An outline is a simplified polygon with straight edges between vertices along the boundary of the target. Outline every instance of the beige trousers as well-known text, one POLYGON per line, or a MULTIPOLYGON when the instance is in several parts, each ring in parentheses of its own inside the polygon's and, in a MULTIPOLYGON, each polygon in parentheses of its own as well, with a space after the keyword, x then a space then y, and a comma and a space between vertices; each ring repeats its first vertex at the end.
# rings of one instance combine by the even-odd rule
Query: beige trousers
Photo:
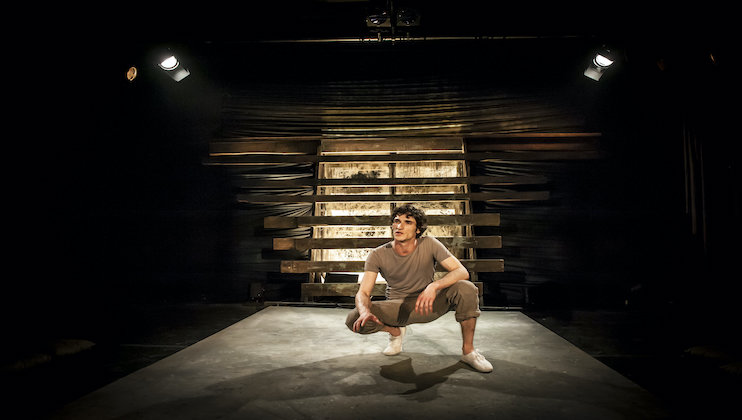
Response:
MULTIPOLYGON (((425 323, 433 321, 451 310, 455 310, 456 321, 460 322, 480 315, 478 289, 471 281, 463 280, 439 292, 433 304, 432 312, 426 315, 415 312, 416 295, 401 299, 371 301, 371 311, 384 325, 398 327, 418 323, 425 323)), ((371 334, 382 330, 383 326, 373 321, 369 321, 360 329, 359 334, 371 334)), ((347 315, 346 324, 349 329, 353 330, 353 325, 360 315, 356 307, 347 315)))

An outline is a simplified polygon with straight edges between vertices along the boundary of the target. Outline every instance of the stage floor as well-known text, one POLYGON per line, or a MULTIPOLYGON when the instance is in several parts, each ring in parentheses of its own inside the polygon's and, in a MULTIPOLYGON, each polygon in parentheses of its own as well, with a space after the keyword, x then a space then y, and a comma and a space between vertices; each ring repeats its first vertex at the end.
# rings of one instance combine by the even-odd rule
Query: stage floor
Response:
POLYGON ((151 419, 268 418, 375 419, 393 416, 433 419, 483 418, 614 419, 648 419, 669 418, 656 399, 645 390, 523 314, 511 311, 484 311, 478 322, 475 345, 494 365, 494 373, 482 374, 459 362, 461 345, 460 330, 451 313, 432 323, 413 325, 400 355, 388 357, 381 354, 388 336, 384 333, 364 336, 352 333, 343 325, 348 309, 280 306, 271 306, 185 349, 99 389, 63 407, 54 417, 62 419, 151 419))

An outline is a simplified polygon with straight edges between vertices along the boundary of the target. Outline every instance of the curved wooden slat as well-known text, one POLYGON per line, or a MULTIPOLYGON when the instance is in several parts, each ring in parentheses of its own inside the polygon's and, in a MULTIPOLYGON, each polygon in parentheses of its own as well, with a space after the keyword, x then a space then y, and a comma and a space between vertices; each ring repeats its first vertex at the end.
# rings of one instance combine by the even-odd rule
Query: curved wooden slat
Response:
POLYGON ((549 191, 509 191, 505 192, 484 192, 437 194, 374 194, 332 195, 287 195, 277 194, 273 195, 267 194, 237 194, 238 202, 257 203, 311 203, 334 202, 396 202, 405 203, 409 202, 472 201, 493 201, 508 202, 531 201, 544 201, 549 199, 549 191))
MULTIPOLYGON (((302 227, 344 225, 369 226, 390 226, 390 216, 382 216, 268 216, 264 218, 264 228, 269 229, 288 229, 302 227)), ((500 226, 500 213, 478 213, 476 214, 450 215, 427 215, 428 225, 464 225, 487 226, 500 226)))
MULTIPOLYGON (((287 250, 294 249, 302 251, 313 249, 342 249, 365 248, 374 248, 389 242, 393 238, 302 238, 298 239, 294 238, 273 238, 273 250, 287 250)), ((501 236, 491 236, 469 237, 460 236, 458 237, 435 237, 445 246, 450 249, 475 248, 502 248, 502 240, 501 236)))
POLYGON ((454 153, 429 153, 366 155, 336 155, 320 156, 311 154, 301 155, 242 155, 212 156, 204 162, 205 165, 220 166, 237 166, 261 163, 332 162, 394 162, 417 161, 449 161, 453 160, 482 161, 547 161, 600 159, 604 157, 604 152, 589 150, 581 151, 554 151, 490 152, 454 153))
MULTIPOLYGON (((363 272, 365 261, 317 261, 292 260, 288 261, 281 261, 281 273, 300 273, 323 272, 363 272)), ((474 260, 462 259, 461 262, 470 272, 504 272, 504 260, 500 259, 486 259, 474 260)))
POLYGON ((495 185, 502 186, 547 184, 548 180, 546 176, 474 176, 470 177, 408 178, 377 178, 358 180, 360 179, 319 179, 307 177, 289 180, 263 180, 245 177, 241 180, 238 176, 235 182, 235 186, 246 188, 251 187, 280 188, 326 186, 357 186, 362 187, 385 186, 432 185, 459 185, 463 184, 474 185, 495 185))

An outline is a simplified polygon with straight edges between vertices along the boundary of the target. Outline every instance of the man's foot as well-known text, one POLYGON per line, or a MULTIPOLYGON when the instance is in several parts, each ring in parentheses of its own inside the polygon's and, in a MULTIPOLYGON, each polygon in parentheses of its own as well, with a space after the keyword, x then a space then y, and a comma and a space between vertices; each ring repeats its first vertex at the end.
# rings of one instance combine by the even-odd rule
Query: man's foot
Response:
POLYGON ((479 350, 475 350, 461 357, 461 361, 469 365, 479 372, 492 372, 493 368, 492 364, 482 355, 477 351, 479 350))
POLYGON ((403 338, 406 332, 406 327, 399 327, 401 333, 397 336, 393 336, 390 334, 388 346, 386 348, 383 352, 384 355, 390 356, 399 354, 402 350, 402 346, 403 338))

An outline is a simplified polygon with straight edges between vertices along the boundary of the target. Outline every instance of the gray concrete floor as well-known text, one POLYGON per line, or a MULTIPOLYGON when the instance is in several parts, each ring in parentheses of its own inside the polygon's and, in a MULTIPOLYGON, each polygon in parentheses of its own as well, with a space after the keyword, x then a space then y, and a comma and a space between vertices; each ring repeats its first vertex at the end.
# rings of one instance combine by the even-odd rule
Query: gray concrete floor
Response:
MULTIPOLYGON (((531 340, 518 331, 537 331, 554 342, 587 355, 591 365, 604 365, 654 395, 674 419, 729 418, 729 412, 735 412, 742 391, 741 354, 739 345, 729 345, 733 322, 723 322, 716 311, 682 311, 683 316, 664 310, 581 310, 560 308, 555 310, 525 310, 527 316, 517 331, 504 328, 491 335, 482 322, 477 346, 495 362, 496 373, 489 375, 475 374, 456 362, 458 331, 443 320, 430 326, 442 327, 447 338, 425 339, 425 326, 416 327, 405 355, 389 358, 378 355, 385 342, 384 336, 360 337, 346 333, 342 328, 309 337, 293 337, 296 343, 309 342, 298 349, 312 348, 309 361, 276 362, 275 373, 289 385, 263 380, 271 369, 254 373, 255 365, 243 371, 242 381, 229 366, 221 374, 234 379, 205 389, 204 398, 208 392, 241 398, 236 388, 271 390, 264 384, 274 384, 274 393, 290 398, 282 392, 287 387, 317 386, 318 382, 307 379, 314 373, 323 375, 321 369, 347 365, 343 357, 354 357, 358 369, 342 383, 368 397, 381 398, 372 392, 378 382, 390 387, 383 400, 408 403, 407 399, 450 403, 458 391, 450 391, 449 386, 463 387, 479 376, 486 401, 508 396, 511 401, 564 399, 564 386, 581 382, 567 374, 558 374, 512 358, 524 357, 534 350, 525 345, 531 340), (508 372, 527 376, 531 382, 491 382, 508 372), (519 351, 518 343, 510 342, 517 337, 522 338, 526 351, 519 351), (342 351, 336 351, 338 337, 342 334, 342 351), (505 386, 515 387, 519 383, 527 388, 507 390, 505 386), (315 356, 325 354, 324 358, 315 361, 315 356), (424 338, 429 344, 419 347, 424 338)), ((19 413, 16 418, 47 418, 62 407, 103 389, 166 360, 175 355, 230 328, 256 322, 253 315, 272 306, 256 303, 175 303, 153 302, 108 305, 103 308, 88 308, 77 312, 65 311, 52 318, 39 318, 38 328, 28 328, 25 335, 6 334, 3 348, 2 401, 6 412, 19 413), (45 342, 48 336, 90 340, 96 344, 89 349, 63 354, 55 343, 45 342), (43 362, 17 369, 7 369, 6 361, 35 360, 40 353, 46 357, 43 362)), ((333 394, 326 384, 313 399, 342 408, 347 395, 333 394)), ((256 331, 242 334, 242 346, 276 335, 271 329, 256 331)), ((328 302, 318 308, 294 304, 305 309, 332 309, 343 314, 349 303, 328 302)), ((288 404, 279 399, 262 398, 243 405, 247 408, 262 404, 284 406, 288 404)), ((340 382, 337 377, 325 372, 324 377, 340 382)), ((296 327, 311 320, 296 320, 296 327)), ((224 411, 237 417, 239 410, 224 411)), ((543 417, 561 416, 560 411, 543 417)), ((277 358, 284 358, 279 347, 277 358)), ((505 413, 518 415, 518 410, 505 413)))
POLYGON ((371 418, 412 415, 416 418, 538 418, 601 419, 622 418, 641 419, 668 418, 668 414, 652 394, 520 312, 484 312, 478 323, 476 345, 494 364, 495 372, 488 374, 477 373, 458 361, 461 346, 459 327, 450 313, 433 323, 414 326, 401 355, 390 357, 379 355, 387 340, 384 334, 358 336, 345 329, 343 323, 347 308, 275 307, 269 307, 175 353, 121 378, 67 405, 55 414, 55 418, 84 419, 127 418, 371 418))

